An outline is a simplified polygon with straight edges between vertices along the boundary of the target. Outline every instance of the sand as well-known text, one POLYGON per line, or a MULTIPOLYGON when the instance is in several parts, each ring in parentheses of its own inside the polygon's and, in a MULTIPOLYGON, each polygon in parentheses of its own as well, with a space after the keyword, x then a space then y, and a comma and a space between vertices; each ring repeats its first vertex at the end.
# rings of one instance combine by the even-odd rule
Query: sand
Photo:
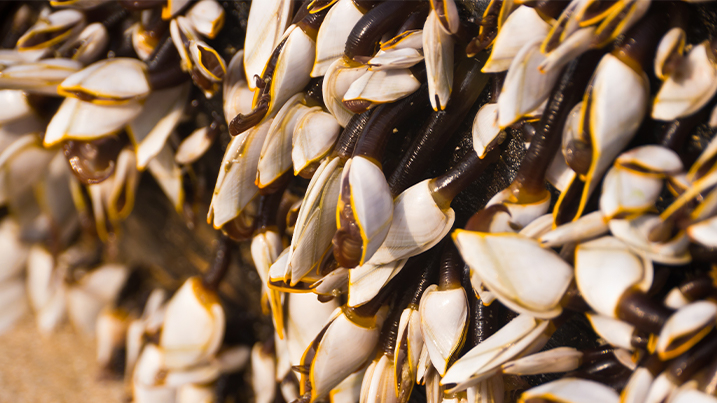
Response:
POLYGON ((32 402, 55 403, 103 402, 110 403, 129 401, 122 381, 106 379, 102 379, 100 368, 95 362, 95 349, 94 340, 77 332, 68 324, 61 325, 53 334, 44 336, 39 333, 31 315, 27 315, 10 331, 0 336, 0 403, 10 402, 17 403, 32 402))

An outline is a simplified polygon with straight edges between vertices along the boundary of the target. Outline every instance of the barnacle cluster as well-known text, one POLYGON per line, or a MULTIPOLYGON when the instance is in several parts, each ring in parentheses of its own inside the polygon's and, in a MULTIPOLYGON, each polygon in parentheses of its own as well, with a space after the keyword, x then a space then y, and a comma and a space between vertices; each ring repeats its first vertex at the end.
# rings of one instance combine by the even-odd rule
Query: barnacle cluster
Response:
MULTIPOLYGON (((124 378, 136 403, 248 401, 265 402, 547 402, 576 403, 717 402, 717 140, 710 138, 717 123, 717 6, 710 1, 590 0, 554 1, 516 0, 255 0, 251 2, 204 0, 53 0, 46 2, 2 2, 0 70, 0 332, 31 309, 42 332, 51 333, 67 316, 75 327, 97 338, 97 361, 108 372, 124 378), (168 217, 149 214, 129 225, 139 209, 165 204, 191 239, 214 239, 211 259, 197 258, 199 274, 188 275, 157 256, 165 276, 132 262, 143 242, 124 244, 168 217), (256 273, 240 280, 231 272, 256 273)), ((173 242, 170 230, 154 244, 173 242)))

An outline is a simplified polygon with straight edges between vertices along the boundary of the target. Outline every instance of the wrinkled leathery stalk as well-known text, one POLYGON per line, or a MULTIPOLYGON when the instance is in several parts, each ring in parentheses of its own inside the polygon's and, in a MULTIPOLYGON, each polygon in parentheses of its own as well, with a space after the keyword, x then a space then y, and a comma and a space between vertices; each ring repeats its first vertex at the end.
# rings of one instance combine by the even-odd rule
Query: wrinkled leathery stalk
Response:
POLYGON ((31 312, 42 333, 50 333, 65 321, 95 339, 99 372, 124 381, 133 402, 347 402, 576 403, 717 402, 717 140, 712 140, 717 123, 717 5, 711 1, 353 0, 196 0, 55 0, 0 3, 0 329, 9 332, 16 320, 31 312))

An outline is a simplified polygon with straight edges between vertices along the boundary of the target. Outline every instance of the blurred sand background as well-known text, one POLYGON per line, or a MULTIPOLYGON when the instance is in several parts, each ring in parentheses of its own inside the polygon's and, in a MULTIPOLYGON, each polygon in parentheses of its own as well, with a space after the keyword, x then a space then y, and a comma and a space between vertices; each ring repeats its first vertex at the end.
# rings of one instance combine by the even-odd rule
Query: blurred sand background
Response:
POLYGON ((23 403, 28 402, 61 403, 101 402, 116 403, 128 401, 123 382, 118 380, 102 379, 100 368, 95 362, 95 351, 94 340, 76 331, 66 322, 51 335, 42 335, 38 332, 32 315, 26 315, 12 330, 0 336, 0 403, 23 403))

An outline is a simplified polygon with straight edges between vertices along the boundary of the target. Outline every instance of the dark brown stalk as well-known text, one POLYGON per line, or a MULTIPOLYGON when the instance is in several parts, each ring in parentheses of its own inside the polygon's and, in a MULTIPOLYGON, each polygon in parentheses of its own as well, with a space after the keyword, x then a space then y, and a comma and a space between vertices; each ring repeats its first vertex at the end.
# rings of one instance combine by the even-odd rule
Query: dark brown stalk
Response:
POLYGON ((587 349, 582 351, 581 366, 584 365, 592 364, 596 362, 602 361, 614 355, 615 348, 611 347, 606 347, 602 348, 592 349, 587 349))
POLYGON ((163 6, 164 2, 160 1, 152 0, 119 0, 118 3, 126 9, 130 11, 139 11, 161 7, 163 6))
POLYGON ((114 57, 132 57, 137 58, 137 56, 132 43, 132 36, 130 33, 130 28, 134 23, 134 19, 130 16, 119 20, 113 30, 109 32, 110 34, 110 43, 107 55, 109 58, 114 57))
POLYGON ((296 24, 303 20, 310 12, 309 5, 314 1, 312 0, 304 0, 303 2, 296 12, 293 19, 292 20, 291 24, 296 24))
POLYGON ((646 16, 626 33, 622 40, 618 41, 615 48, 611 53, 634 69, 638 72, 641 72, 652 65, 659 41, 668 30, 673 26, 685 26, 685 19, 688 14, 685 5, 675 3, 668 6, 657 4, 649 10, 646 16))
POLYGON ((630 341, 631 345, 638 349, 647 350, 649 343, 649 333, 645 332, 635 329, 631 337, 630 341))
MULTIPOLYGON (((98 21, 110 31, 117 27, 121 22, 125 20, 131 15, 129 11, 116 3, 112 2, 103 6, 98 7, 97 10, 100 15, 96 18, 92 18, 98 21)), ((89 16, 92 10, 87 10, 88 17, 88 21, 90 20, 89 16)))
POLYGON ((426 19, 430 11, 430 7, 420 7, 409 14, 397 31, 397 36, 405 33, 411 31, 418 29, 423 29, 426 19))
MULTIPOLYGON (((717 98, 709 102, 698 111, 691 115, 665 123, 659 136, 659 140, 658 144, 671 149, 679 155, 682 161, 684 166, 690 166, 694 163, 698 156, 697 152, 686 152, 685 148, 685 144, 696 127, 708 119, 709 115, 717 103, 717 98)), ((713 165, 708 163, 709 168, 713 165)))
POLYGON ((409 148, 398 163, 398 167, 388 178, 388 183, 393 196, 397 196, 406 189, 416 183, 431 163, 431 157, 442 148, 450 138, 454 134, 488 82, 489 76, 480 72, 486 59, 479 60, 472 58, 466 58, 458 65, 454 77, 454 89, 445 111, 432 112, 429 118, 424 124, 409 148))
POLYGON ((458 164, 442 175, 430 181, 429 186, 432 194, 438 205, 443 208, 447 208, 455 197, 481 176, 487 167, 498 159, 500 150, 497 148, 491 151, 481 160, 476 153, 471 149, 458 163, 458 164))
POLYGON ((462 259, 455 246, 452 242, 445 242, 443 248, 439 270, 439 277, 438 290, 445 290, 454 289, 461 286, 461 277, 465 264, 462 259))
POLYGON ((381 353, 387 356, 392 360, 396 346, 400 320, 403 309, 404 296, 411 291, 408 287, 401 290, 401 295, 396 298, 396 303, 392 308, 382 328, 379 340, 379 344, 381 353))
POLYGON ((522 3, 526 6, 535 8, 538 13, 542 15, 551 19, 557 19, 570 2, 564 1, 542 0, 533 0, 522 3))
POLYGON ((683 296, 690 301, 694 301, 717 295, 717 288, 713 279, 708 275, 704 274, 691 280, 685 282, 680 285, 679 289, 683 296))
POLYGON ((379 41, 384 34, 399 27, 405 20, 421 3, 417 1, 403 0, 393 0, 382 3, 365 14, 355 25, 346 42, 345 55, 348 59, 364 63, 374 55, 379 41))
POLYGON ((553 89, 550 96, 544 113, 538 125, 536 136, 531 143, 526 155, 522 161, 515 180, 511 186, 519 201, 529 203, 543 198, 546 191, 545 184, 545 176, 550 163, 560 147, 562 138, 562 131, 569 113, 576 104, 582 100, 583 94, 593 72, 603 53, 599 51, 592 51, 573 61, 564 70, 557 84, 553 89))
POLYGON ((148 80, 152 89, 157 90, 172 87, 182 83, 190 79, 190 75, 183 71, 180 65, 181 59, 168 32, 163 36, 159 41, 153 52, 147 60, 148 80))
POLYGON ((439 265, 436 261, 437 253, 435 247, 430 250, 412 258, 408 261, 404 270, 410 270, 414 267, 421 267, 420 275, 416 287, 411 295, 408 305, 417 309, 421 298, 426 289, 431 285, 436 283, 439 265))
POLYGON ((626 367, 611 352, 601 359, 582 366, 574 371, 568 372, 564 377, 573 377, 591 380, 599 382, 615 388, 619 390, 622 389, 628 380, 632 371, 626 367))
POLYGON ((277 216, 277 212, 283 195, 283 191, 279 191, 269 195, 261 196, 259 203, 259 211, 256 220, 256 233, 261 233, 270 230, 277 231, 277 224, 276 220, 277 216))
POLYGON ((286 37, 274 49, 263 74, 263 77, 247 77, 247 79, 256 79, 257 91, 261 91, 254 106, 253 110, 246 114, 238 114, 232 119, 229 125, 229 132, 232 136, 236 136, 257 125, 265 116, 268 111, 271 100, 270 90, 272 77, 282 50, 286 42, 286 37))
MULTIPOLYGON (((475 346, 484 341, 495 333, 499 329, 502 324, 502 318, 500 318, 503 308, 499 302, 495 301, 489 305, 484 305, 480 298, 472 298, 471 311, 471 326, 469 330, 471 346, 475 346)), ((471 289, 470 293, 473 293, 471 289)))
POLYGON ((202 280, 205 287, 210 290, 217 290, 222 280, 225 276, 228 270, 231 260, 232 242, 229 237, 222 235, 219 239, 214 254, 214 259, 209 269, 205 272, 202 280))
POLYGON ((574 281, 569 287, 561 301, 561 306, 572 311, 582 313, 591 311, 592 309, 587 303, 584 299, 574 281))
POLYGON ((657 353, 653 353, 642 358, 639 362, 639 366, 644 368, 648 370, 653 377, 657 376, 673 361, 662 361, 659 357, 657 353))
POLYGON ((637 290, 630 290, 623 294, 620 298, 617 309, 617 314, 618 318, 629 323, 634 325, 637 329, 654 334, 659 334, 666 321, 675 311, 650 298, 642 292, 637 290))
POLYGON ((321 24, 328 13, 331 7, 325 8, 318 12, 314 13, 310 13, 307 15, 300 21, 296 23, 297 27, 301 29, 310 37, 315 41, 321 24))
POLYGON ((497 103, 504 83, 508 72, 501 72, 499 73, 491 73, 492 78, 491 83, 490 89, 489 103, 497 103))
POLYGON ((154 70, 176 62, 175 57, 179 57, 178 53, 169 33, 167 31, 159 40, 157 45, 153 51, 145 62, 150 73, 154 70))
POLYGON ((688 380, 702 368, 710 363, 717 353, 717 333, 713 330, 711 333, 685 353, 679 357, 673 360, 666 370, 669 377, 678 385, 680 385, 688 380))
POLYGON ((371 117, 373 110, 369 110, 361 114, 354 115, 347 124, 338 139, 335 147, 332 153, 332 157, 338 157, 342 159, 344 163, 350 158, 353 153, 356 144, 361 134, 371 117))
POLYGON ((353 0, 353 3, 360 9, 365 13, 380 4, 384 0, 353 0))
POLYGON ((393 129, 411 117, 419 116, 430 108, 427 94, 428 90, 427 84, 423 84, 416 92, 401 100, 393 103, 380 105, 371 116, 363 130, 356 144, 353 154, 354 157, 361 156, 368 158, 380 166, 389 136, 393 133, 393 129))
POLYGON ((322 89, 324 77, 312 78, 305 88, 306 97, 311 103, 325 108, 322 89))
POLYGON ((480 23, 481 27, 478 35, 470 41, 466 48, 466 54, 470 57, 472 57, 484 50, 492 43, 496 36, 498 31, 498 21, 501 8, 503 4, 503 0, 492 0, 489 4, 483 15, 480 23))

